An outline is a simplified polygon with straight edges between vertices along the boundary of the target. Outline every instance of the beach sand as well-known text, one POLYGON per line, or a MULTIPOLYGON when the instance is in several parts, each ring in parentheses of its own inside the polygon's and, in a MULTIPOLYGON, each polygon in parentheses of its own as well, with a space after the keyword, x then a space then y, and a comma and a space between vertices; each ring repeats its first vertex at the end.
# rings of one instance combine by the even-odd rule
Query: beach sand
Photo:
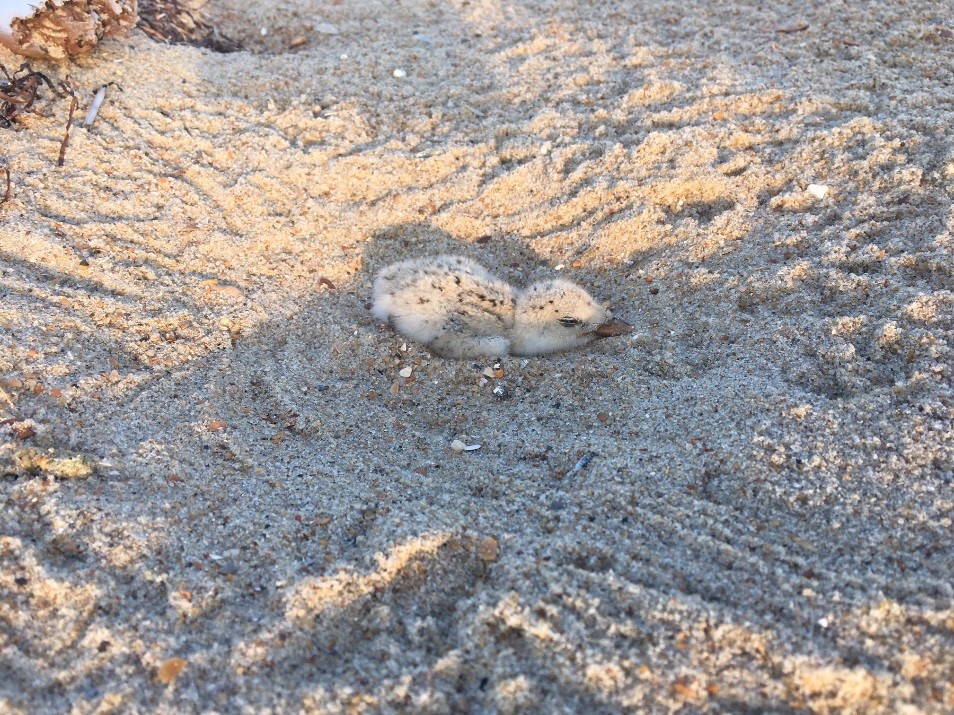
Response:
POLYGON ((34 64, 57 81, 70 74, 84 113, 97 86, 115 81, 92 129, 74 127, 63 168, 55 166, 69 103, 49 93, 18 131, 0 130, 0 161, 11 169, 12 198, 0 206, 0 705, 2 713, 365 712, 685 712, 940 713, 954 710, 954 604, 952 335, 954 331, 954 28, 948 3, 605 2, 490 0, 249 3, 227 0, 208 7, 213 24, 248 48, 233 55, 156 43, 138 30, 67 66, 34 64), (368 312, 373 274, 391 261, 443 251, 468 254, 519 286, 555 274, 580 282, 636 327, 634 334, 560 356, 492 362, 440 360, 376 322, 368 312), (455 438, 481 449, 454 453, 455 438))

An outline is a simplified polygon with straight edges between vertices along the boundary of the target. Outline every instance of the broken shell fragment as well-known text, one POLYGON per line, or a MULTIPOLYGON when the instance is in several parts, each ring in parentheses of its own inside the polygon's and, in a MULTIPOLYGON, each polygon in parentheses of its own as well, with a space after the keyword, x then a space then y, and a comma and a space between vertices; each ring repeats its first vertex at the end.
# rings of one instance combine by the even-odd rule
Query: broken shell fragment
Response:
POLYGON ((137 0, 7 0, 0 3, 0 43, 15 53, 33 58, 59 60, 87 53, 103 38, 123 33, 135 26, 138 19, 137 0))

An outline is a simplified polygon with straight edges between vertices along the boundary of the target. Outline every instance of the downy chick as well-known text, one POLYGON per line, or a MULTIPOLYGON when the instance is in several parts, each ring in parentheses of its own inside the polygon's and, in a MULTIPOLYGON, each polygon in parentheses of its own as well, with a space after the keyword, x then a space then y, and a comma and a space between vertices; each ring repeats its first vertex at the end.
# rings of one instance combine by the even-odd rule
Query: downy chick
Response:
POLYGON ((536 283, 519 293, 477 263, 465 257, 442 255, 398 262, 382 270, 375 279, 373 313, 378 319, 390 322, 400 334, 424 344, 440 355, 453 358, 545 355, 586 345, 596 339, 629 333, 632 328, 625 322, 617 320, 582 288, 565 280, 549 280, 536 283))

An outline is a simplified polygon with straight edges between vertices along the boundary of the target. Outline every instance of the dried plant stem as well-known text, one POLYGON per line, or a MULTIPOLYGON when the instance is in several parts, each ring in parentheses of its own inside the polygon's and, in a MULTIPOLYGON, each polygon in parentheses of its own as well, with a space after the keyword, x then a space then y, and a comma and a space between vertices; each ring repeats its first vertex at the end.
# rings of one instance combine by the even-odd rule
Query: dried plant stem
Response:
POLYGON ((61 144, 57 166, 63 167, 65 160, 65 155, 68 143, 75 110, 78 106, 78 99, 68 79, 60 83, 61 88, 71 96, 71 102, 64 137, 61 144))
POLYGON ((0 201, 0 205, 6 203, 11 197, 12 193, 11 180, 11 176, 8 167, 2 166, 3 170, 6 176, 6 189, 2 201, 0 201))

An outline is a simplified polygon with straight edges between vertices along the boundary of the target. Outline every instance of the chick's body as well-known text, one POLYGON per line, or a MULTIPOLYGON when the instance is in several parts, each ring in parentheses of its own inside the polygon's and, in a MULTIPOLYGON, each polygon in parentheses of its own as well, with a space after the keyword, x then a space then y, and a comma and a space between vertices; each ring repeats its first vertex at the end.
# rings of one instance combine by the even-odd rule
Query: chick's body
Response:
POLYGON ((382 270, 375 280, 373 312, 377 318, 391 323, 399 333, 424 344, 441 355, 454 358, 544 355, 581 346, 600 338, 629 332, 631 325, 612 319, 612 315, 579 286, 564 280, 539 281, 520 293, 475 262, 465 257, 441 255, 396 263, 382 270))
POLYGON ((395 263, 381 271, 375 281, 373 314, 379 319, 390 322, 401 334, 428 345, 447 357, 488 356, 503 356, 509 353, 510 342, 507 337, 512 331, 515 319, 516 301, 512 288, 477 263, 465 257, 443 255, 395 263))

